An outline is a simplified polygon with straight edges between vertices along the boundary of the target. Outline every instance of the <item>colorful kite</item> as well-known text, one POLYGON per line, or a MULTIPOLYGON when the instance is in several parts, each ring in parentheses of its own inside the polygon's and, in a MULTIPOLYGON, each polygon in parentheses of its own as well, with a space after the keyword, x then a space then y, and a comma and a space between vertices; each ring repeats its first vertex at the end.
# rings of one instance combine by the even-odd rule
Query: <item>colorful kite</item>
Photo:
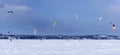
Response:
POLYGON ((55 20, 53 20, 53 26, 51 27, 55 28, 57 24, 57 21, 55 20))
POLYGON ((112 23, 109 24, 112 24, 112 31, 115 31, 116 29, 116 25, 112 23))

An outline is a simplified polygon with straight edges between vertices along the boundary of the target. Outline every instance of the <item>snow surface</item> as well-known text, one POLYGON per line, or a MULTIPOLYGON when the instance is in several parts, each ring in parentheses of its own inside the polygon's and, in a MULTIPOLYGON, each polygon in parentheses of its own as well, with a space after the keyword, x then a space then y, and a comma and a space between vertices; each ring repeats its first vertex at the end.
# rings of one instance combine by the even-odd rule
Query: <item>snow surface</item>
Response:
POLYGON ((120 55, 120 41, 118 40, 68 40, 70 41, 66 40, 41 40, 43 41, 39 40, 13 40, 11 43, 10 40, 0 40, 0 55, 120 55))

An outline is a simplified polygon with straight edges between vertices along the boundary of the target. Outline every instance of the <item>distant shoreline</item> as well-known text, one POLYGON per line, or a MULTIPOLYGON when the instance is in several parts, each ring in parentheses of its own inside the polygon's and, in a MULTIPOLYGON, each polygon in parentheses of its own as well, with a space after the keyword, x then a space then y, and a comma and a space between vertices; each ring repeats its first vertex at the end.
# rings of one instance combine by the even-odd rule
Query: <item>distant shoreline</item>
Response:
POLYGON ((96 40, 108 40, 113 39, 120 40, 120 36, 114 35, 104 35, 100 34, 90 35, 5 35, 1 34, 0 37, 0 39, 7 39, 11 38, 14 39, 39 39, 40 40, 45 39, 49 40, 47 39, 56 39, 60 40, 58 39, 62 40, 60 39, 65 40, 72 40, 70 39, 75 40, 81 40, 85 39, 96 40))

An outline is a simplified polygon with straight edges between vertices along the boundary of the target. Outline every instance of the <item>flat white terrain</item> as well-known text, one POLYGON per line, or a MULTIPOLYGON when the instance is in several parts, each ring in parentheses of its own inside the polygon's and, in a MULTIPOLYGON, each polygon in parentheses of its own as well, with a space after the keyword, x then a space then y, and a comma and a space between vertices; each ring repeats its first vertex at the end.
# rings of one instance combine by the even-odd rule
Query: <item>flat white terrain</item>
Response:
POLYGON ((12 42, 9 40, 0 40, 0 55, 120 55, 120 40, 79 40, 81 41, 77 40, 68 40, 70 41, 66 40, 41 40, 43 41, 39 40, 13 40, 12 42))

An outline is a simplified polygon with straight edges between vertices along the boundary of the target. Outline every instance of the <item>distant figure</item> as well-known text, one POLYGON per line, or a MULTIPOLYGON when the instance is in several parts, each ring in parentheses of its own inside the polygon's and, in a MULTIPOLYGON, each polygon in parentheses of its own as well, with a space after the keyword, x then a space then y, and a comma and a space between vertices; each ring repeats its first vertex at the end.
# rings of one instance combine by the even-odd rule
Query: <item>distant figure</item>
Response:
POLYGON ((80 38, 78 38, 79 40, 80 42, 80 38))
POLYGON ((8 30, 7 35, 10 35, 10 32, 8 30))
POLYGON ((12 39, 9 40, 12 42, 12 39))
POLYGON ((10 40, 11 42, 12 40, 13 39, 9 36, 10 34, 10 32, 8 30, 7 34, 10 40))
POLYGON ((68 37, 67 39, 69 43, 70 39, 70 38, 68 37))
POLYGON ((12 13, 10 14, 14 15, 13 11, 8 11, 8 13, 12 13))

